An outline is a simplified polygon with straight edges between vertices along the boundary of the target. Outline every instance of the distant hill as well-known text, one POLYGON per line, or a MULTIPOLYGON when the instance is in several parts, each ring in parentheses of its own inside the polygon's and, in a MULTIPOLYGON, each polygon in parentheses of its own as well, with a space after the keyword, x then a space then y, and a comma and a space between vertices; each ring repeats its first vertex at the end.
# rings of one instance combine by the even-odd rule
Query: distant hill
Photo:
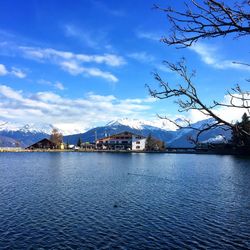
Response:
POLYGON ((95 140, 95 135, 97 139, 102 138, 108 135, 111 135, 126 131, 141 135, 147 136, 150 134, 154 137, 155 137, 163 141, 168 141, 174 139, 174 132, 172 131, 168 131, 158 128, 149 126, 141 128, 134 128, 127 125, 119 124, 120 123, 117 123, 113 124, 109 124, 105 126, 93 128, 88 131, 84 133, 66 136, 64 137, 64 141, 69 143, 70 144, 76 144, 79 138, 80 138, 85 142, 94 142, 95 140))
MULTIPOLYGON (((122 120, 113 121, 104 126, 91 129, 87 132, 73 135, 65 136, 64 141, 70 144, 76 144, 79 138, 85 142, 94 142, 96 135, 97 139, 102 138, 108 135, 111 135, 125 131, 131 132, 142 135, 147 136, 150 134, 154 137, 159 139, 163 141, 170 147, 193 147, 195 146, 188 138, 195 136, 196 131, 192 129, 179 129, 175 131, 165 125, 166 126, 159 126, 157 127, 152 124, 146 123, 146 124, 139 120, 120 119, 122 120)), ((220 135, 224 142, 231 138, 231 131, 226 131, 220 128, 217 128, 203 133, 200 139, 201 141, 212 140, 220 135)), ((205 124, 213 122, 213 119, 209 119, 200 121, 192 125, 197 128, 202 128, 205 124)), ((179 120, 178 122, 183 122, 179 120)))
POLYGON ((10 137, 5 136, 1 135, 0 136, 0 147, 22 147, 26 146, 22 143, 10 137))
POLYGON ((0 147, 14 147, 18 146, 22 147, 26 147, 44 138, 49 138, 50 135, 49 135, 45 133, 40 133, 17 131, 0 131, 0 147))
MULTIPOLYGON (((163 141, 170 147, 195 147, 188 139, 190 137, 194 137, 196 131, 191 129, 182 129, 174 130, 172 125, 163 120, 152 122, 140 120, 126 119, 119 119, 121 120, 112 121, 103 126, 93 128, 83 133, 64 136, 64 143, 77 144, 79 137, 84 142, 94 142, 96 137, 98 139, 110 135, 111 135, 125 131, 131 132, 142 135, 147 136, 150 134, 154 137, 163 141)), ((28 124, 21 126, 14 124, 6 124, 0 128, 0 147, 14 147, 19 144, 22 147, 26 147, 44 138, 49 138, 49 137, 54 126, 50 124, 42 124, 38 126, 32 124, 28 124)), ((216 129, 210 130, 206 132, 200 137, 201 141, 215 141, 221 140, 225 141, 229 140, 232 132, 217 128, 216 129)), ((201 128, 207 123, 213 122, 213 119, 208 119, 192 124, 197 128, 201 128)), ((182 123, 182 120, 178 118, 178 122, 182 123)))
MULTIPOLYGON (((183 128, 175 131, 175 134, 174 139, 168 142, 168 146, 173 147, 192 147, 196 146, 187 138, 193 137, 194 139, 198 132, 193 129, 189 129, 183 128)), ((215 128, 207 131, 204 131, 199 138, 200 143, 201 142, 212 142, 216 141, 218 143, 220 139, 222 143, 224 143, 231 139, 231 131, 229 130, 225 130, 222 128, 215 128)), ((204 125, 208 124, 212 124, 215 120, 212 118, 204 120, 200 121, 199 121, 191 125, 194 127, 200 129, 204 127, 204 125)))
POLYGON ((22 147, 26 147, 44 138, 48 138, 50 133, 51 133, 53 126, 48 124, 43 124, 40 126, 36 126, 33 124, 20 125, 12 123, 8 123, 3 126, 0 127, 0 147, 14 147, 18 146, 22 147))

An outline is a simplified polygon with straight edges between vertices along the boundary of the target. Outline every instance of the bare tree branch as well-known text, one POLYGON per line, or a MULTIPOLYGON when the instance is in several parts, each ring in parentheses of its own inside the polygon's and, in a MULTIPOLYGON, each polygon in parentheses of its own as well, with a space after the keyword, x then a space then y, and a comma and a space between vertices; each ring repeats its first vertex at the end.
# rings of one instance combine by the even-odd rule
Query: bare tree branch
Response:
POLYGON ((231 128, 226 128, 226 126, 214 120, 213 122, 203 124, 203 126, 198 128, 192 125, 190 121, 186 119, 184 119, 184 122, 186 122, 186 125, 182 124, 180 124, 177 122, 165 116, 162 116, 158 115, 159 118, 162 119, 166 120, 175 125, 177 128, 182 129, 190 129, 196 131, 197 131, 196 135, 193 139, 193 137, 189 137, 188 140, 195 144, 196 144, 199 142, 199 138, 203 132, 216 128, 220 127, 224 130, 228 130, 231 128))
POLYGON ((231 34, 235 34, 236 38, 250 34, 250 13, 249 9, 250 5, 250 1, 244 1, 240 4, 236 4, 232 7, 223 2, 216 0, 207 0, 201 1, 191 0, 189 5, 185 4, 187 10, 180 12, 170 7, 168 8, 163 8, 154 4, 154 8, 165 12, 172 27, 170 36, 160 39, 165 43, 169 45, 176 45, 182 48, 191 46, 195 42, 201 39, 208 38, 212 38, 231 34))
MULTIPOLYGON (((200 136, 204 132, 219 127, 225 130, 231 130, 239 143, 246 142, 250 145, 250 92, 242 89, 238 84, 227 93, 229 100, 228 102, 219 102, 214 100, 211 105, 205 104, 201 99, 193 82, 194 72, 188 73, 184 59, 175 64, 167 62, 164 62, 170 70, 178 74, 185 84, 172 85, 162 79, 158 73, 154 73, 155 80, 159 82, 160 86, 158 90, 149 88, 150 95, 159 99, 167 99, 174 98, 179 108, 178 112, 184 112, 192 110, 197 110, 206 116, 214 119, 214 122, 206 124, 201 128, 198 129, 188 122, 186 127, 166 117, 161 117, 176 125, 179 129, 184 127, 192 129, 196 131, 196 138, 189 138, 196 144, 200 136), (219 117, 214 109, 219 107, 234 108, 245 111, 244 116, 244 121, 234 124, 227 121, 221 117, 219 117)), ((166 13, 171 26, 171 34, 161 39, 161 41, 169 45, 177 46, 177 48, 185 48, 200 40, 209 38, 222 37, 232 34, 236 38, 250 35, 250 1, 242 1, 241 3, 223 2, 220 0, 189 0, 189 4, 185 2, 185 9, 180 11, 172 8, 163 8, 157 5, 153 7, 166 13)), ((232 63, 249 67, 250 63, 240 62, 234 62, 232 63)))
MULTIPOLYGON (((184 80, 184 84, 180 84, 176 87, 172 87, 169 83, 163 80, 158 73, 154 73, 155 80, 159 82, 160 86, 159 90, 153 89, 147 85, 150 94, 154 97, 160 99, 169 99, 173 97, 178 98, 176 102, 179 108, 178 111, 181 112, 186 112, 190 110, 197 110, 206 116, 214 119, 214 122, 205 124, 200 128, 193 127, 189 120, 185 120, 186 124, 185 126, 166 117, 159 116, 160 118, 168 120, 170 122, 180 129, 186 128, 187 129, 192 129, 197 131, 196 138, 189 138, 194 143, 198 143, 200 137, 202 133, 211 129, 217 128, 219 127, 226 130, 235 130, 236 124, 232 124, 216 114, 213 110, 217 106, 232 108, 238 108, 245 109, 245 111, 250 111, 250 96, 248 92, 244 92, 238 85, 231 90, 235 93, 227 92, 230 97, 230 103, 220 103, 214 100, 212 105, 207 105, 203 102, 199 96, 195 86, 192 81, 195 74, 194 72, 188 73, 186 64, 184 59, 183 59, 175 64, 165 61, 165 63, 171 71, 176 73, 184 80)), ((250 136, 250 134, 248 131, 244 130, 239 127, 238 130, 243 134, 250 136)))

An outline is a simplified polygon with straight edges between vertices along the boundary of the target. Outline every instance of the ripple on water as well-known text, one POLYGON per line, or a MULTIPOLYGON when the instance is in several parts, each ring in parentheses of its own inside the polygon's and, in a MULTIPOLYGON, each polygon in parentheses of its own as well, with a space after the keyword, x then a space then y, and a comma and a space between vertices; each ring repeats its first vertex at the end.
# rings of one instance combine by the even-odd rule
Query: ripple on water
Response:
POLYGON ((32 154, 10 154, 0 154, 0 249, 110 249, 114 248, 125 249, 167 249, 171 248, 188 249, 250 249, 249 237, 250 205, 250 176, 249 159, 238 159, 228 156, 220 156, 149 154, 73 154, 43 154, 36 153, 32 154))

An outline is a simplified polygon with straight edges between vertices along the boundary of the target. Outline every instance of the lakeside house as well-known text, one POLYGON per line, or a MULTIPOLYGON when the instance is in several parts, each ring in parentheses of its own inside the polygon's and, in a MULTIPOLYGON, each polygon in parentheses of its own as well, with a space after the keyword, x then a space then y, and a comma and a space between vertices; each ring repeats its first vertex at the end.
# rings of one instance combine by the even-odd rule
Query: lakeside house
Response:
POLYGON ((80 148, 86 151, 92 151, 96 149, 96 144, 94 143, 87 142, 83 142, 82 144, 81 142, 81 147, 80 148))
POLYGON ((96 148, 102 150, 129 150, 140 151, 145 150, 146 144, 146 137, 129 132, 126 131, 121 133, 109 136, 96 140, 96 148))
POLYGON ((61 143, 59 147, 53 142, 49 139, 45 138, 33 144, 25 149, 32 150, 40 149, 43 150, 57 149, 64 150, 87 151, 105 150, 116 151, 164 151, 165 149, 164 142, 154 138, 150 134, 148 137, 130 132, 125 131, 120 133, 112 135, 96 140, 95 143, 83 142, 76 145, 66 143, 68 144, 61 143))
POLYGON ((94 151, 96 148, 96 144, 94 143, 84 142, 79 145, 70 144, 66 146, 66 149, 74 150, 78 151, 77 150, 83 151, 81 150, 88 151, 94 151))
POLYGON ((33 144, 26 148, 27 149, 33 150, 34 149, 54 149, 58 146, 57 145, 48 139, 46 138, 43 139, 33 144))

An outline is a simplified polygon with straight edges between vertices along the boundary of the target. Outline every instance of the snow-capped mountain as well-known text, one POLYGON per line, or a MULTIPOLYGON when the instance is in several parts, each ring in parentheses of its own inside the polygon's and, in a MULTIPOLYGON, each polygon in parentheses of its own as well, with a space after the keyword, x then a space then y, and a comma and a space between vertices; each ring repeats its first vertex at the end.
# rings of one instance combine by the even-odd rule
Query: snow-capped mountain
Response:
POLYGON ((48 138, 54 126, 50 124, 28 124, 8 123, 1 123, 0 130, 0 147, 14 147, 18 146, 25 147, 38 141, 44 138, 48 138))
POLYGON ((50 135, 53 129, 56 129, 64 135, 67 135, 79 133, 83 130, 75 129, 76 128, 64 129, 58 128, 58 127, 52 124, 44 123, 31 123, 27 124, 13 123, 8 122, 6 123, 0 121, 1 126, 0 127, 0 131, 11 132, 17 131, 27 133, 41 133, 48 134, 50 135))
MULTIPOLYGON (((93 142, 97 139, 110 135, 126 131, 146 136, 150 135, 163 141, 170 147, 192 147, 196 146, 187 138, 194 137, 197 131, 189 128, 176 129, 176 126, 167 120, 159 119, 151 121, 132 119, 125 118, 109 122, 105 126, 95 127, 83 133, 77 133, 72 135, 64 136, 64 142, 67 142, 71 144, 76 144, 79 138, 86 142, 93 142)), ((24 124, 6 123, 0 127, 0 146, 14 146, 18 145, 25 147, 30 145, 44 138, 49 138, 52 130, 55 126, 48 124, 24 124)), ((215 128, 215 129, 207 131, 200 136, 200 141, 204 142, 205 141, 210 142, 224 138, 224 140, 229 140, 231 136, 231 131, 225 131, 220 128, 215 128)), ((192 124, 193 127, 202 128, 207 124, 211 124, 215 121, 212 119, 208 119, 192 124)), ((183 126, 187 123, 180 118, 175 121, 183 126)), ((64 134, 64 131, 58 130, 64 134)))
POLYGON ((221 135, 218 135, 214 137, 207 139, 209 140, 202 141, 202 143, 211 143, 215 144, 220 143, 227 143, 228 141, 226 137, 220 134, 221 135))
POLYGON ((26 133, 38 133, 51 134, 51 131, 56 127, 50 124, 42 123, 43 124, 38 124, 30 123, 32 124, 27 124, 11 123, 7 122, 2 124, 4 125, 0 126, 0 131, 11 132, 16 132, 18 131, 26 133))
POLYGON ((0 147, 13 147, 18 145, 19 146, 26 147, 44 138, 49 138, 50 135, 53 129, 55 128, 64 135, 67 134, 71 134, 73 130, 75 133, 79 133, 79 130, 75 129, 77 130, 71 129, 70 131, 58 129, 55 125, 44 123, 34 124, 36 123, 24 124, 9 122, 5 123, 0 121, 1 126, 0 127, 0 147))
MULTIPOLYGON (((190 128, 186 128, 178 129, 171 123, 164 120, 159 119, 159 121, 132 120, 127 118, 125 119, 121 119, 109 122, 104 126, 98 127, 91 129, 84 133, 67 136, 63 137, 65 141, 71 144, 76 144, 79 138, 86 142, 94 142, 96 138, 100 138, 125 131, 127 131, 146 136, 150 134, 155 137, 165 142, 168 146, 173 147, 192 147, 196 146, 188 139, 191 137, 195 137, 197 131, 190 128)), ((228 140, 231 136, 231 131, 225 131, 220 128, 215 128, 215 129, 204 132, 200 138, 202 142, 203 141, 208 140, 217 136, 221 135, 228 140)), ((193 127, 198 128, 204 128, 205 125, 214 123, 214 119, 208 119, 192 124, 193 127)), ((182 125, 182 126, 186 124, 186 122, 180 118, 178 118, 177 123, 182 125)))
POLYGON ((102 126, 91 129, 84 133, 67 136, 64 137, 65 142, 69 142, 71 144, 76 144, 79 138, 80 138, 84 141, 90 142, 94 142, 96 138, 102 138, 108 135, 116 134, 122 132, 126 131, 146 136, 150 134, 155 137, 164 141, 169 141, 173 136, 173 131, 170 127, 163 123, 163 119, 158 122, 159 123, 155 122, 142 120, 132 119, 124 118, 126 119, 121 119, 109 122, 104 126, 102 126))
MULTIPOLYGON (((174 147, 193 147, 194 145, 189 138, 190 138, 196 139, 196 136, 199 131, 191 128, 181 128, 183 129, 179 129, 175 132, 175 136, 174 139, 168 142, 168 145, 174 147)), ((224 141, 229 141, 231 138, 231 132, 230 130, 226 130, 221 127, 215 127, 215 128, 205 131, 199 136, 199 142, 210 143, 214 143, 216 139, 217 140, 217 144, 219 139, 223 138, 224 141)), ((214 123, 215 121, 214 119, 210 118, 200 121, 199 121, 191 125, 193 128, 202 129, 206 128, 208 124, 210 125, 214 123)))
MULTIPOLYGON (((107 127, 118 126, 127 126, 133 129, 135 129, 140 130, 149 128, 150 129, 160 129, 168 131, 175 131, 177 128, 174 124, 166 120, 162 119, 157 119, 153 121, 141 120, 137 119, 133 119, 123 118, 125 119, 120 119, 113 121, 110 122, 106 124, 107 127)), ((178 119, 182 121, 181 118, 178 118, 178 119)))

